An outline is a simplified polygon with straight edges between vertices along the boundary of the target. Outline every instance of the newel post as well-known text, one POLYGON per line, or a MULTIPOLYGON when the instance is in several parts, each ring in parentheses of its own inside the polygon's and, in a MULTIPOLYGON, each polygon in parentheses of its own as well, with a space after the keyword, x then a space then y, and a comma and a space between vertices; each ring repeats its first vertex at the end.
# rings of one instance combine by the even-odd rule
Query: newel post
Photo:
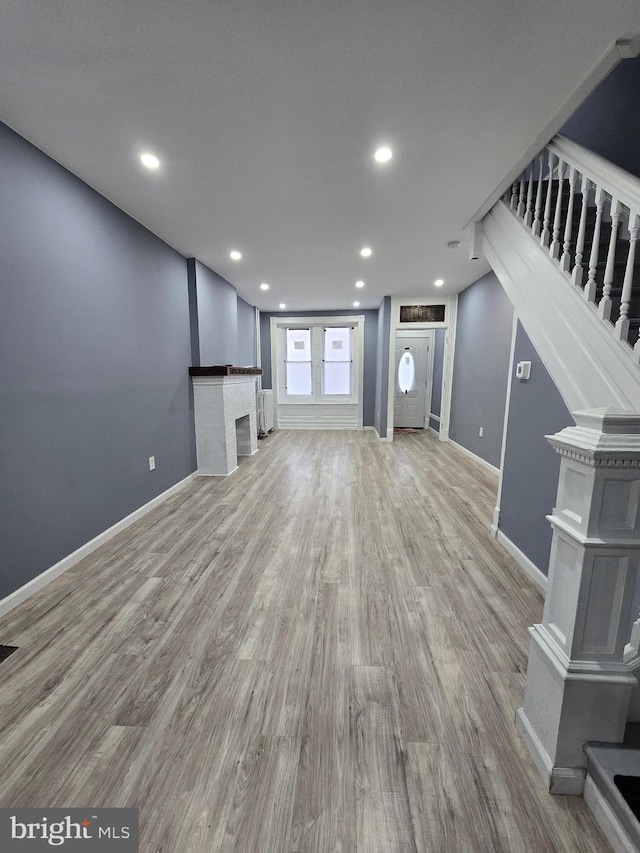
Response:
POLYGON ((638 683, 624 662, 630 611, 640 555, 640 414, 607 409, 573 413, 576 425, 546 438, 562 458, 555 510, 549 518, 553 531, 548 587, 542 623, 530 628, 531 639, 524 706, 518 710, 516 723, 535 762, 553 794, 581 794, 586 770, 583 743, 593 740, 619 743, 623 738, 632 686, 638 683))

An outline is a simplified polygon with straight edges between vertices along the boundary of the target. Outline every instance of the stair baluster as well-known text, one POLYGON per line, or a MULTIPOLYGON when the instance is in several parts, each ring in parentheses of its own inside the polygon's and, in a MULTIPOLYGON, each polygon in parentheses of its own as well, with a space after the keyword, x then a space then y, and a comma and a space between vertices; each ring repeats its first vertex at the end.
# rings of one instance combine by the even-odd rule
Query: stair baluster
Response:
POLYGON ((517 210, 518 198, 518 181, 515 181, 512 186, 511 193, 510 207, 514 212, 517 210))
POLYGON ((591 186, 591 182, 583 175, 581 181, 580 191, 582 196, 582 201, 576 245, 575 263, 572 274, 572 281, 575 286, 582 287, 584 283, 584 270, 582 265, 586 230, 586 226, 588 207, 588 199, 591 186))
MULTIPOLYGON (((628 369, 635 370, 627 361, 633 347, 633 360, 640 365, 640 253, 636 245, 640 237, 640 181, 596 154, 561 136, 557 136, 535 157, 506 189, 499 206, 508 209, 520 219, 563 274, 564 281, 570 280, 593 310, 589 315, 603 321, 608 333, 622 344, 628 369)), ((616 379, 604 385, 603 396, 619 394, 626 404, 620 408, 638 409, 637 393, 630 394, 616 379)), ((530 269, 535 266, 533 258, 523 256, 523 261, 530 269)), ((592 388, 584 392, 590 403, 596 396, 592 388)), ((576 395, 575 388, 568 382, 566 391, 569 396, 576 395)), ((582 312, 585 327, 594 322, 582 312)), ((500 216, 496 215, 495 227, 501 230, 500 216)), ((608 375, 613 376, 612 366, 607 366, 608 375)), ((582 360, 578 360, 576 369, 581 370, 582 360)), ((572 310, 568 302, 564 310, 572 310)), ((575 328, 582 332, 578 322, 575 328)))
POLYGON ((600 317, 604 320, 610 320, 612 307, 611 293, 614 274, 614 266, 618 231, 620 218, 622 210, 619 201, 612 198, 610 210, 611 216, 611 228, 607 259, 605 269, 603 295, 598 305, 598 312, 600 317))
POLYGON ((543 228, 540 240, 542 245, 548 249, 550 242, 550 226, 551 204, 551 198, 553 186, 553 176, 555 155, 550 151, 548 151, 548 183, 544 209, 543 228))
POLYGON ((621 300, 620 314, 615 326, 616 336, 622 341, 628 341, 630 322, 628 317, 633 286, 633 279, 635 259, 636 245, 640 228, 640 218, 637 214, 630 211, 629 218, 629 250, 626 265, 621 300))
POLYGON ((560 254, 560 245, 561 215, 563 182, 564 172, 564 163, 559 157, 557 170, 558 178, 558 190, 556 199, 553 229, 553 238, 549 250, 551 257, 558 261, 560 254))
MULTIPOLYGON (((542 193, 543 179, 544 157, 544 152, 538 157, 539 163, 538 182, 537 187, 535 205, 535 213, 532 228, 533 235, 536 237, 540 236, 542 224, 541 218, 542 210, 542 193)), ((532 165, 532 173, 533 171, 533 164, 532 165)))
POLYGON ((572 225, 574 197, 575 193, 575 186, 577 173, 575 167, 569 167, 567 177, 570 189, 567 215, 565 224, 563 250, 561 261, 561 269, 565 272, 570 271, 571 261, 571 256, 570 252, 572 225))
POLYGON ((525 223, 530 229, 533 221, 533 187, 534 167, 534 163, 532 163, 529 168, 529 174, 526 205, 525 223))
POLYGON ((519 187, 519 201, 517 207, 517 214, 519 218, 523 219, 525 212, 525 176, 526 172, 523 172, 520 178, 519 187))
POLYGON ((597 286, 596 279, 597 267, 599 252, 599 244, 602 220, 602 216, 605 197, 605 192, 601 187, 595 186, 595 193, 596 217, 589 261, 588 281, 584 289, 583 294, 587 302, 591 303, 595 303, 596 290, 597 286))

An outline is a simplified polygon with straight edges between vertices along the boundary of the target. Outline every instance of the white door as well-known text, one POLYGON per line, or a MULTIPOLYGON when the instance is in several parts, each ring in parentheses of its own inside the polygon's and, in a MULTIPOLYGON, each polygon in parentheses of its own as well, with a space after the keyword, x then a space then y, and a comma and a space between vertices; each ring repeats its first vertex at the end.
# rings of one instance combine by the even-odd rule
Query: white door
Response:
POLYGON ((433 332, 429 330, 413 331, 399 329, 396 335, 395 385, 394 416, 394 427, 405 427, 424 428, 430 405, 432 372, 430 368, 433 355, 433 332))

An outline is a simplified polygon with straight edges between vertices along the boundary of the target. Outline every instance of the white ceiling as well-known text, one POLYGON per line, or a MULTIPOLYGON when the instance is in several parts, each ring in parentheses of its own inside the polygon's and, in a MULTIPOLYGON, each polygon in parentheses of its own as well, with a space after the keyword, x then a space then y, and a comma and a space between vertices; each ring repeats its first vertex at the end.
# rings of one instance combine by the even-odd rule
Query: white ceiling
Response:
POLYGON ((266 311, 284 302, 293 310, 350 308, 355 298, 365 307, 377 307, 384 294, 422 295, 459 291, 488 270, 485 260, 468 261, 468 236, 462 228, 549 125, 617 38, 632 38, 640 28, 638 1, 552 0, 525 3, 512 0, 394 0, 101 0, 2 0, 0 7, 0 118, 184 254, 196 257, 229 280, 244 299, 266 311), (372 152, 381 141, 392 145, 395 159, 384 169, 373 163, 372 152), (155 152, 163 163, 158 173, 144 170, 138 158, 143 149, 155 152), (369 260, 360 259, 359 248, 368 244, 375 252, 369 260), (232 247, 244 252, 239 264, 228 259, 232 247), (448 240, 462 240, 460 250, 447 249, 448 240), (432 287, 435 277, 447 281, 439 292, 432 287), (355 280, 365 279, 365 290, 355 290, 355 280), (263 280, 272 286, 268 293, 258 290, 263 280))

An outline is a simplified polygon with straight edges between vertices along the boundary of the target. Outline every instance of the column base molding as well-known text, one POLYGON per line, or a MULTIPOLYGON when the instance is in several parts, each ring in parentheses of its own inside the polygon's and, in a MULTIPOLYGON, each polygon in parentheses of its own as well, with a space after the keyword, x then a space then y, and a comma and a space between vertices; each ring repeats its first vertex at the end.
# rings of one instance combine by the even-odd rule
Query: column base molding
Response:
POLYGON ((580 793, 582 783, 575 780, 584 778, 586 762, 583 746, 588 741, 619 743, 623 740, 631 692, 635 679, 623 662, 612 660, 569 660, 546 625, 536 625, 529 629, 531 638, 524 706, 519 713, 519 729, 523 734, 540 773, 552 793, 580 793))
POLYGON ((582 768, 577 768, 554 766, 526 715, 523 707, 516 710, 516 726, 524 741, 528 751, 549 792, 553 794, 564 795, 581 795, 584 789, 586 770, 582 768))
POLYGON ((577 660, 569 658, 558 644, 545 624, 536 624, 528 629, 531 636, 552 664, 557 672, 564 681, 607 682, 612 684, 633 686, 636 681, 629 668, 624 662, 591 660, 585 659, 577 660))

